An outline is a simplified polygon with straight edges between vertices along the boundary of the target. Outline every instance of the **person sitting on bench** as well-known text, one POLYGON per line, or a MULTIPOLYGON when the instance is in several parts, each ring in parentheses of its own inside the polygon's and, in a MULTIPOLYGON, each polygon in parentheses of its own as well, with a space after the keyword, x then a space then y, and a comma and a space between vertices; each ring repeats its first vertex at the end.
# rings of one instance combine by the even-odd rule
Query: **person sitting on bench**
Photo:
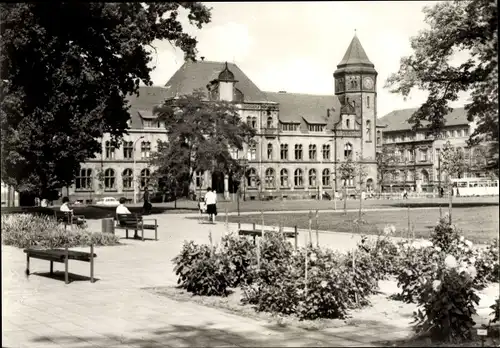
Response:
MULTIPOLYGON (((116 214, 117 216, 120 214, 132 214, 129 210, 124 204, 125 204, 126 200, 123 196, 119 200, 119 204, 116 209, 116 214)), ((132 238, 136 239, 140 239, 140 238, 137 233, 138 233, 137 229, 135 229, 134 237, 132 238)), ((119 221, 120 225, 122 225, 122 221, 119 221)))
POLYGON ((73 210, 69 208, 69 198, 65 196, 62 200, 63 204, 60 207, 60 211, 62 212, 69 213, 73 214, 73 210))

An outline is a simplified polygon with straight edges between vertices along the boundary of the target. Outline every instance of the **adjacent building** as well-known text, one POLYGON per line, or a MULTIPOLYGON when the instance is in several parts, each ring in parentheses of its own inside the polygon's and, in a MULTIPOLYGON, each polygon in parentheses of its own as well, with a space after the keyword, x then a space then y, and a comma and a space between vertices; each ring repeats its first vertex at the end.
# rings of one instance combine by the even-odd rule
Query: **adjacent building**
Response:
MULTIPOLYGON (((427 135, 425 130, 413 131, 408 121, 417 108, 393 111, 378 120, 379 127, 377 137, 383 137, 382 146, 385 147, 394 160, 388 168, 381 185, 382 190, 386 192, 397 192, 405 189, 420 192, 434 192, 448 180, 448 174, 442 170, 440 163, 440 154, 445 144, 449 141, 451 145, 464 153, 464 157, 467 162, 468 172, 463 173, 463 177, 478 177, 486 175, 481 169, 486 159, 482 147, 476 147, 472 148, 467 145, 467 141, 474 130, 474 124, 467 120, 466 110, 462 108, 456 108, 445 117, 446 123, 441 133, 437 136, 427 135)), ((377 150, 381 152, 381 147, 377 150)))
MULTIPOLYGON (((316 198, 324 192, 339 191, 344 184, 349 188, 360 187, 355 178, 341 182, 338 170, 340 164, 349 158, 363 163, 368 173, 362 184, 370 190, 377 188, 376 146, 381 144, 377 124, 377 71, 367 56, 358 38, 354 36, 342 60, 333 74, 335 89, 334 95, 316 95, 281 92, 263 92, 236 64, 201 60, 185 62, 163 87, 141 87, 139 96, 131 98, 131 117, 129 134, 124 136, 123 143, 119 149, 112 149, 107 136, 102 139, 102 155, 83 163, 75 184, 68 192, 72 199, 89 202, 103 196, 125 197, 131 200, 134 196, 134 184, 137 191, 141 191, 148 183, 148 179, 152 171, 148 160, 152 152, 156 150, 158 140, 167 141, 167 134, 153 113, 153 107, 166 102, 174 102, 178 96, 192 93, 201 88, 210 100, 225 100, 235 103, 243 120, 256 130, 256 145, 239 151, 231 150, 234 157, 239 159, 247 168, 249 176, 240 189, 248 199, 289 198, 316 198)), ((219 194, 228 198, 238 190, 238 185, 229 174, 215 171, 196 172, 193 182, 193 190, 204 190, 209 186, 215 188, 219 194)))

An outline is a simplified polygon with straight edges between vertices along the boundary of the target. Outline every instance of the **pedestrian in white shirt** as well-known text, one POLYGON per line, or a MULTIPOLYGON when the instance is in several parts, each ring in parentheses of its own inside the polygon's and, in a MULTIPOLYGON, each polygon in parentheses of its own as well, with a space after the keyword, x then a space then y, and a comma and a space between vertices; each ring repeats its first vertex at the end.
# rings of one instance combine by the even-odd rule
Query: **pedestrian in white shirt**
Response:
POLYGON ((216 194, 212 191, 211 187, 207 187, 207 192, 205 196, 205 201, 207 208, 207 212, 209 215, 209 220, 214 223, 215 221, 215 216, 217 215, 216 202, 216 194))
MULTIPOLYGON (((116 213, 117 217, 118 218, 118 215, 128 214, 132 214, 129 210, 124 204, 126 203, 126 198, 122 197, 119 200, 119 204, 116 209, 116 213)), ((134 232, 134 239, 140 239, 137 229, 135 229, 134 232)), ((118 221, 122 226, 126 224, 124 223, 126 222, 120 221, 119 218, 118 221)))

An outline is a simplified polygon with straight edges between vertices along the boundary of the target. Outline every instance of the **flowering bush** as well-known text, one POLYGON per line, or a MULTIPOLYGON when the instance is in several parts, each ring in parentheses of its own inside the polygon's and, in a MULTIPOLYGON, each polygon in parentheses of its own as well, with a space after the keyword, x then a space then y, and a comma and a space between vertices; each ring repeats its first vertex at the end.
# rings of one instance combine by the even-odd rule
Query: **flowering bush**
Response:
POLYGON ((479 298, 473 286, 473 281, 476 276, 475 266, 467 266, 463 268, 452 255, 446 255, 441 253, 437 262, 436 272, 431 276, 425 275, 423 281, 417 291, 417 303, 419 307, 418 311, 414 312, 414 318, 417 324, 416 329, 417 333, 423 332, 429 333, 434 340, 457 342, 471 338, 471 328, 476 324, 472 318, 476 311, 474 306, 478 304, 479 298))
POLYGON ((388 276, 397 274, 398 267, 400 256, 400 246, 392 241, 389 237, 393 234, 395 230, 394 226, 387 226, 384 229, 384 236, 379 235, 375 241, 368 241, 364 235, 361 241, 358 245, 358 251, 368 253, 371 259, 373 276, 378 280, 383 279, 387 279, 388 276))
POLYGON ((490 307, 493 311, 491 314, 494 316, 491 322, 494 323, 498 322, 500 319, 500 298, 497 298, 494 304, 491 306, 490 307))
POLYGON ((478 279, 481 280, 484 286, 487 282, 499 282, 500 275, 499 258, 499 254, 498 239, 495 239, 486 249, 478 252, 475 265, 478 273, 478 279))
POLYGON ((233 265, 231 274, 230 285, 231 287, 235 287, 241 284, 252 283, 251 265, 256 263, 256 256, 255 247, 249 239, 240 237, 232 234, 227 235, 223 236, 221 244, 221 251, 233 265))
POLYGON ((449 252, 450 245, 455 241, 459 239, 459 234, 455 227, 449 223, 449 217, 450 216, 446 215, 438 221, 438 223, 431 234, 430 239, 433 245, 440 248, 445 252, 449 252))

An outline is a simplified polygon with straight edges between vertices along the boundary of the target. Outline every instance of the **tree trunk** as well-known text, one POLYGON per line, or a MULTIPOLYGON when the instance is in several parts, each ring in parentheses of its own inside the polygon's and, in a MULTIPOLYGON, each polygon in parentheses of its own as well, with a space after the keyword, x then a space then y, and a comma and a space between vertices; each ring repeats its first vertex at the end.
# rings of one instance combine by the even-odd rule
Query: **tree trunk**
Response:
POLYGON ((345 185, 344 188, 344 215, 347 215, 347 189, 345 185))

